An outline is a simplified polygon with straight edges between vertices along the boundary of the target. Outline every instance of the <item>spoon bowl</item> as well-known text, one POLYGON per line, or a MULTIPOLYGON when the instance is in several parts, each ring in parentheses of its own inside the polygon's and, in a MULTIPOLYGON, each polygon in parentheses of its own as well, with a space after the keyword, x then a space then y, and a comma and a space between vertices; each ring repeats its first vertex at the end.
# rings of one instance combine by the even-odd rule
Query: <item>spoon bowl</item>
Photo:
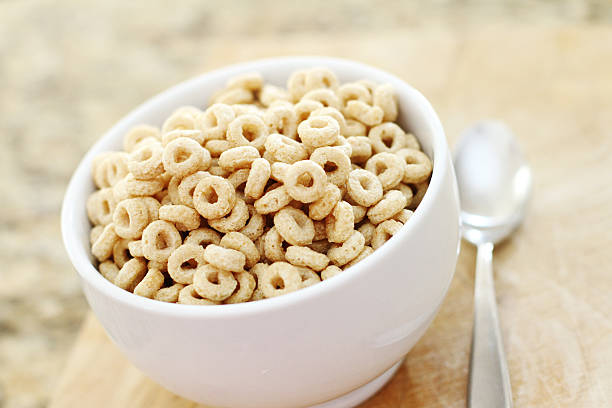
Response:
POLYGON ((465 239, 476 245, 485 242, 497 243, 503 240, 521 223, 525 213, 532 186, 532 179, 529 167, 510 129, 499 121, 483 121, 464 131, 455 150, 454 161, 458 184, 461 206, 462 234, 465 239))

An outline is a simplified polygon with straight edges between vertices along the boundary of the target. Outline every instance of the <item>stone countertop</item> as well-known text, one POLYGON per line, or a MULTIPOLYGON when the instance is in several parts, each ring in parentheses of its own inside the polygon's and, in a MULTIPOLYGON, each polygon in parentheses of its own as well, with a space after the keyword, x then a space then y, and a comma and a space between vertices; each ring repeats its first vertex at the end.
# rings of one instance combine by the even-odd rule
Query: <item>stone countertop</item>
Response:
MULTIPOLYGON (((64 191, 71 173, 86 150, 102 133, 134 106, 171 85, 204 71, 224 64, 255 57, 239 45, 242 38, 283 38, 283 51, 297 54, 317 51, 307 42, 341 38, 349 44, 352 34, 366 39, 369 33, 387 33, 386 38, 392 38, 395 31, 418 27, 426 30, 449 26, 462 30, 483 23, 517 21, 527 24, 611 24, 612 4, 604 0, 583 0, 533 3, 525 1, 475 2, 443 2, 390 1, 370 7, 370 2, 332 2, 318 0, 299 7, 288 2, 205 2, 195 1, 181 2, 181 8, 152 7, 149 2, 106 2, 93 7, 74 1, 6 1, 0 1, 0 138, 0 184, 4 193, 0 215, 0 259, 2 263, 0 293, 0 408, 46 406, 75 335, 87 310, 76 275, 65 254, 60 235, 59 212, 64 191)), ((386 44, 354 44, 373 48, 369 54, 376 59, 376 48, 386 44)), ((268 55, 276 55, 280 51, 271 49, 268 55)), ((427 78, 420 80, 427 89, 427 78)))

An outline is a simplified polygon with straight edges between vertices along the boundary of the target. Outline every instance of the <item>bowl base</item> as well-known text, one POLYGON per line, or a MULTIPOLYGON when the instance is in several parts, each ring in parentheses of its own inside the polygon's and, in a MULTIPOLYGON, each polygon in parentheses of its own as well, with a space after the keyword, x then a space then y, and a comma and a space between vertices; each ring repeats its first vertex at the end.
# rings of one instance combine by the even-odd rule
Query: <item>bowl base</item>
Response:
POLYGON ((403 358, 382 374, 368 383, 350 392, 332 400, 310 407, 311 408, 351 408, 356 406, 363 402, 378 392, 394 375, 404 360, 403 358))

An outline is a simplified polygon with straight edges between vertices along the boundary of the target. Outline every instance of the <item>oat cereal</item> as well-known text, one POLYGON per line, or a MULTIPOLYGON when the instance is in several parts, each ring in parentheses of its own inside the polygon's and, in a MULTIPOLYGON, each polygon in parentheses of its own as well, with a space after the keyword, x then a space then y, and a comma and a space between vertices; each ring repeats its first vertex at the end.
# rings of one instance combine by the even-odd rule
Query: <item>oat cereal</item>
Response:
POLYGON ((167 118, 160 118, 156 126, 145 124, 133 126, 122 138, 123 151, 105 152, 92 159, 92 179, 96 189, 86 201, 86 213, 92 225, 90 236, 91 252, 102 277, 122 289, 155 301, 204 306, 250 302, 284 295, 332 278, 370 256, 407 223, 425 195, 433 169, 432 159, 422 151, 417 137, 401 125, 399 99, 391 84, 378 84, 366 79, 343 83, 326 67, 313 67, 291 73, 284 88, 266 83, 263 75, 252 71, 227 80, 225 87, 198 106, 177 107, 167 118))

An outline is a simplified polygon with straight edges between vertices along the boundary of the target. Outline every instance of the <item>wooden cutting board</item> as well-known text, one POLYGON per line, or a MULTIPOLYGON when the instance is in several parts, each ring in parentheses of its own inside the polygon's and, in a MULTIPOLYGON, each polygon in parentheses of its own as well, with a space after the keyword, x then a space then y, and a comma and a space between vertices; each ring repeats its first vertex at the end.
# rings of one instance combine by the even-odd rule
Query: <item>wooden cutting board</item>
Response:
MULTIPOLYGON (((494 260, 500 315, 516 407, 612 407, 612 177, 612 27, 492 25, 475 28, 424 27, 400 31, 337 36, 331 39, 315 35, 292 35, 269 38, 220 38, 209 42, 202 49, 203 70, 238 61, 280 54, 325 54, 357 59, 391 71, 417 86, 433 103, 440 115, 452 145, 461 129, 484 117, 504 118, 515 131, 533 167, 535 180, 533 204, 524 225, 508 242, 496 248, 494 260)), ((474 248, 464 243, 453 284, 437 318, 387 386, 361 407, 464 407, 471 331, 474 248)), ((160 407, 179 408, 197 406, 155 385, 128 362, 111 343, 93 315, 88 316, 58 386, 51 407, 160 407)))

